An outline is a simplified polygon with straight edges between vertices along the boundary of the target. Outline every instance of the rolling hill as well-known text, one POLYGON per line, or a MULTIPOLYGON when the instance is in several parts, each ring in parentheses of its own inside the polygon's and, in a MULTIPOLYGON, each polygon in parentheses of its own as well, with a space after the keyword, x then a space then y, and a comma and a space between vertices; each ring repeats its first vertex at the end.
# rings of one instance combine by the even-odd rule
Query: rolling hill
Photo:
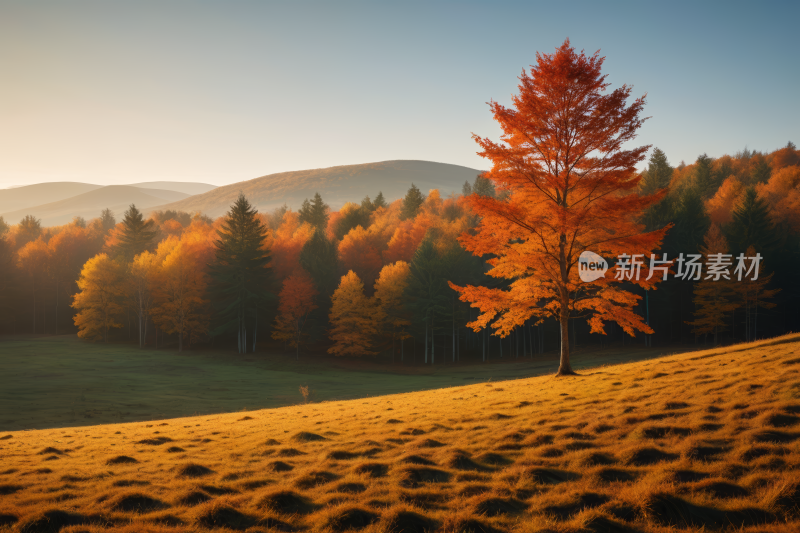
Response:
POLYGON ((304 200, 319 192, 332 209, 337 210, 347 201, 359 201, 367 194, 373 199, 380 190, 389 202, 403 197, 413 182, 424 194, 435 187, 444 195, 454 191, 459 193, 465 180, 472 182, 480 171, 462 166, 425 161, 407 160, 390 161, 279 173, 225 186, 177 202, 157 206, 152 209, 172 209, 193 212, 198 211, 213 217, 224 215, 240 192, 244 193, 250 202, 261 211, 268 211, 286 203, 291 209, 298 209, 304 200))
POLYGON ((657 533, 722 530, 744 533, 790 533, 800 530, 800 377, 800 335, 583 370, 580 376, 558 379, 550 375, 507 381, 465 384, 443 389, 292 406, 275 409, 142 422, 0 433, 0 529, 21 532, 122 532, 281 531, 394 533, 657 533))
POLYGON ((130 204, 134 204, 141 209, 190 197, 188 193, 159 189, 150 189, 132 186, 120 185, 115 185, 96 188, 75 196, 48 203, 0 213, 8 223, 16 223, 28 214, 32 215, 40 219, 43 226, 48 226, 64 224, 70 222, 74 216, 81 216, 87 220, 99 216, 102 210, 106 208, 111 209, 119 221, 130 204))
MULTIPOLYGON (((7 212, 23 210, 27 208, 51 203, 73 197, 101 188, 101 185, 73 182, 52 182, 23 186, 7 189, 0 189, 0 216, 7 212)), ((6 218, 7 223, 15 223, 19 220, 6 218)))
POLYGON ((153 182, 147 182, 128 184, 129 186, 150 189, 169 190, 184 193, 188 195, 193 195, 205 193, 216 188, 218 186, 204 183, 192 182, 155 181, 153 182))

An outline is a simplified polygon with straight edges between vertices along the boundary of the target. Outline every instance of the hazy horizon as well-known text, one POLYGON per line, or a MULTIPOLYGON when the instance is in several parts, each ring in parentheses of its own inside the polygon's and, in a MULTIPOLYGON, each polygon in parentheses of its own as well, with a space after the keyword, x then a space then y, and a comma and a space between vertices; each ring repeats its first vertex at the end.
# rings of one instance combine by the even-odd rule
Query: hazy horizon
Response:
POLYGON ((798 38, 794 25, 800 6, 786 1, 763 4, 757 10, 744 3, 627 5, 500 3, 449 2, 389 4, 359 3, 171 3, 36 2, 1 1, 0 6, 0 56, 6 69, 0 96, 0 188, 56 181, 73 181, 105 185, 152 181, 187 181, 224 185, 280 172, 403 159, 441 162, 475 168, 489 168, 471 137, 471 132, 498 140, 500 132, 485 103, 491 99, 508 105, 522 69, 536 63, 536 52, 551 53, 568 37, 577 49, 601 50, 611 88, 632 84, 634 97, 648 93, 645 115, 650 117, 634 143, 661 147, 674 165, 693 162, 701 152, 714 157, 745 147, 768 152, 797 139, 800 104, 794 95, 800 74, 794 67, 798 38))

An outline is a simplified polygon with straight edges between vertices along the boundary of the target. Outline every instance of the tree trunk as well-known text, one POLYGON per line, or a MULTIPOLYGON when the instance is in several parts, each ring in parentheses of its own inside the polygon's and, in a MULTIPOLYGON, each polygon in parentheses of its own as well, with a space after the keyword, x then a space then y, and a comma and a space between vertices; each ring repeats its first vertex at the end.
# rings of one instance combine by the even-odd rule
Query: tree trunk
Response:
POLYGON ((55 293, 56 297, 55 314, 55 335, 58 335, 58 281, 56 278, 56 284, 55 293))
POLYGON ((182 348, 183 332, 184 331, 180 330, 178 331, 179 339, 179 352, 182 352, 182 348))
MULTIPOLYGON (((257 332, 258 323, 257 312, 257 308, 255 311, 255 324, 253 334, 253 347, 252 351, 254 354, 256 350, 257 332)), ((298 349, 299 351, 299 347, 298 345, 298 349)))
POLYGON ((560 319, 561 347, 560 358, 560 363, 557 375, 561 376, 570 375, 576 375, 571 366, 570 359, 569 322, 569 315, 566 303, 562 301, 562 309, 560 319))
POLYGON ((425 330, 425 363, 427 366, 428 360, 428 325, 426 321, 425 330))

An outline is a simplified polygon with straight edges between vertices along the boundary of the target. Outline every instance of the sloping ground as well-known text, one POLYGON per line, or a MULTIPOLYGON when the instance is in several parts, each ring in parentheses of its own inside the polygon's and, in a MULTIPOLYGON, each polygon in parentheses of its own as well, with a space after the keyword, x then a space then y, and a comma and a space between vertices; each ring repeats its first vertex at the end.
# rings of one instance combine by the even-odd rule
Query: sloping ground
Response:
POLYGON ((184 182, 162 181, 155 181, 153 182, 147 182, 128 184, 130 186, 149 189, 160 189, 179 192, 190 195, 203 194, 218 187, 215 185, 196 182, 184 182))
POLYGON ((261 211, 268 211, 285 204, 297 211, 304 199, 313 197, 318 191, 332 209, 337 210, 348 201, 359 202, 366 194, 374 199, 380 190, 388 202, 404 197, 412 182, 426 195, 430 189, 438 188, 443 196, 453 192, 460 192, 465 181, 473 182, 480 171, 461 166, 426 161, 398 160, 272 174, 247 181, 219 187, 207 193, 181 201, 157 207, 154 209, 172 209, 193 212, 200 211, 211 217, 224 216, 241 191, 261 211))
POLYGON ((636 532, 694 531, 797 532, 800 528, 800 336, 794 335, 767 341, 589 370, 574 378, 541 377, 355 400, 143 423, 0 434, 0 525, 18 532, 180 531, 238 531, 491 532, 636 532))
POLYGON ((59 225, 70 222, 74 216, 81 216, 87 220, 99 216, 102 210, 108 208, 112 210, 119 221, 130 204, 134 204, 141 209, 164 203, 190 197, 185 193, 160 189, 148 189, 139 187, 122 185, 115 185, 98 188, 73 197, 41 205, 34 206, 3 213, 5 219, 16 223, 26 215, 30 214, 40 219, 43 226, 59 225))
MULTIPOLYGON (((12 212, 77 196, 102 187, 101 185, 73 182, 59 182, 55 183, 43 183, 6 189, 0 189, 0 216, 8 212, 12 212)), ((6 222, 16 224, 19 220, 6 218, 6 222)))

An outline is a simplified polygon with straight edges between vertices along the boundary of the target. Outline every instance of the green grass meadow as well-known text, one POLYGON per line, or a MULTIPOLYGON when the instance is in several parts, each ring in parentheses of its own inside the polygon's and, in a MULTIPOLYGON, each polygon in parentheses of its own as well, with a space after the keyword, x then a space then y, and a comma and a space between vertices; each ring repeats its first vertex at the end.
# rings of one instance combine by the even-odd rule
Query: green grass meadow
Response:
MULTIPOLYGON (((558 367, 557 353, 553 352, 534 358, 494 359, 487 363, 469 363, 428 366, 401 366, 349 359, 301 355, 298 362, 290 355, 275 353, 238 354, 234 351, 204 350, 179 352, 169 349, 140 349, 133 345, 84 342, 73 335, 41 337, 14 337, 0 340, 0 430, 38 429, 140 421, 285 406, 304 402, 299 386, 309 386, 313 402, 350 399, 455 386, 467 383, 513 379, 554 372, 558 367)), ((644 359, 664 354, 664 350, 625 347, 624 351, 610 349, 573 354, 573 366, 577 369, 644 359)))

